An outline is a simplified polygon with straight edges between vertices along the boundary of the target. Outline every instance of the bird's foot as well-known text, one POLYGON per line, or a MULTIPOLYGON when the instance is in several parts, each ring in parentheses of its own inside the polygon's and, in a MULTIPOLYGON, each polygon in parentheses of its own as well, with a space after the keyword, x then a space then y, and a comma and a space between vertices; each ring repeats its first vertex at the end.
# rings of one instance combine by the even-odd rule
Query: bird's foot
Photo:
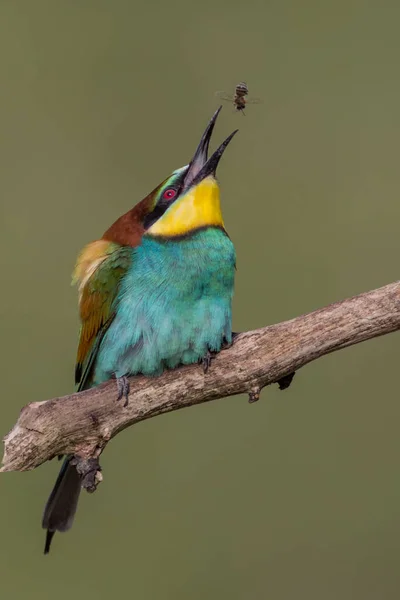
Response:
POLYGON ((206 374, 211 365, 211 361, 215 358, 216 354, 215 352, 211 352, 210 350, 207 350, 207 353, 200 360, 201 365, 202 363, 204 373, 206 374))
MULTIPOLYGON (((208 373, 207 372, 211 365, 212 360, 217 356, 218 352, 213 352, 207 349, 207 352, 199 361, 200 364, 202 364, 204 373, 208 373)), ((220 350, 225 350, 230 348, 233 345, 235 338, 240 334, 236 333, 232 333, 232 339, 233 340, 229 341, 224 337, 220 350)))
POLYGON ((123 397, 125 398, 124 407, 128 406, 129 402, 130 385, 128 377, 125 374, 124 376, 118 377, 117 378, 116 377, 118 394, 117 401, 120 401, 123 397))
POLYGON ((224 338, 222 343, 221 350, 227 350, 227 349, 231 348, 234 343, 235 339, 239 334, 240 333, 236 333, 232 332, 232 336, 231 341, 229 341, 225 338, 224 338))

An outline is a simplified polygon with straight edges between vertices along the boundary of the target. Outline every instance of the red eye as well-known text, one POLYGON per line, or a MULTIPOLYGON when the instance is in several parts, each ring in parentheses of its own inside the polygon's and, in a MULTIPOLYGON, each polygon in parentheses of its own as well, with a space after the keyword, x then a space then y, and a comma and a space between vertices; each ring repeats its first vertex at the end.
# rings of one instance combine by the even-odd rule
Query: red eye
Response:
POLYGON ((177 192, 175 189, 171 188, 164 191, 163 195, 163 199, 167 200, 171 200, 176 196, 177 192))

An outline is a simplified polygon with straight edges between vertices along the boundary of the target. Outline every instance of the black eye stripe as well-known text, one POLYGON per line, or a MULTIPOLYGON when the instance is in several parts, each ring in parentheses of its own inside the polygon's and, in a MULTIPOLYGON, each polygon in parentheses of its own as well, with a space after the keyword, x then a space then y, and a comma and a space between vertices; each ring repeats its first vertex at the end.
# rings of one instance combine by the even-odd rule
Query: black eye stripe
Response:
POLYGON ((143 223, 145 229, 149 229, 157 220, 161 218, 168 208, 179 198, 179 194, 182 186, 180 185, 169 185, 162 190, 159 196, 157 204, 152 212, 145 216, 143 223), (164 198, 164 194, 170 190, 174 191, 175 195, 171 198, 164 198))

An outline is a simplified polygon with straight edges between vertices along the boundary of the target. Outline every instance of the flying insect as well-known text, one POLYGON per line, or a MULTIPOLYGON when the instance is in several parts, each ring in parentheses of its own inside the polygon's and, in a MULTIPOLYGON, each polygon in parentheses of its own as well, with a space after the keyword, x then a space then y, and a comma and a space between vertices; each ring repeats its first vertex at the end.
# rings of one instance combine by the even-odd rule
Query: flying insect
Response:
POLYGON ((263 102, 260 98, 253 97, 247 98, 248 94, 248 87, 245 82, 241 82, 236 85, 235 91, 233 95, 228 93, 224 91, 217 91, 216 96, 225 101, 232 103, 236 111, 240 112, 245 116, 244 110, 247 104, 258 104, 263 102))

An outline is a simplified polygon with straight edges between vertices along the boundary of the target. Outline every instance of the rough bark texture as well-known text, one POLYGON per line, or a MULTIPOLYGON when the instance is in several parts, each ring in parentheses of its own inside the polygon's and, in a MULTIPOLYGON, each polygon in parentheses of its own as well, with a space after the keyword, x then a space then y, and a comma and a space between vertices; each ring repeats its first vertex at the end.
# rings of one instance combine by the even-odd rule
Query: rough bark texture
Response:
POLYGON ((217 355, 206 375, 200 366, 194 365, 167 372, 158 378, 131 377, 130 403, 125 409, 121 402, 116 402, 116 382, 111 381, 91 390, 41 402, 33 402, 22 409, 17 423, 4 439, 5 447, 2 472, 30 470, 59 454, 73 454, 86 460, 98 457, 110 439, 128 426, 162 413, 241 393, 248 393, 250 402, 258 400, 262 387, 278 381, 282 390, 289 385, 294 372, 311 361, 339 349, 400 329, 400 281, 354 297, 282 323, 237 335, 233 346, 217 355))

